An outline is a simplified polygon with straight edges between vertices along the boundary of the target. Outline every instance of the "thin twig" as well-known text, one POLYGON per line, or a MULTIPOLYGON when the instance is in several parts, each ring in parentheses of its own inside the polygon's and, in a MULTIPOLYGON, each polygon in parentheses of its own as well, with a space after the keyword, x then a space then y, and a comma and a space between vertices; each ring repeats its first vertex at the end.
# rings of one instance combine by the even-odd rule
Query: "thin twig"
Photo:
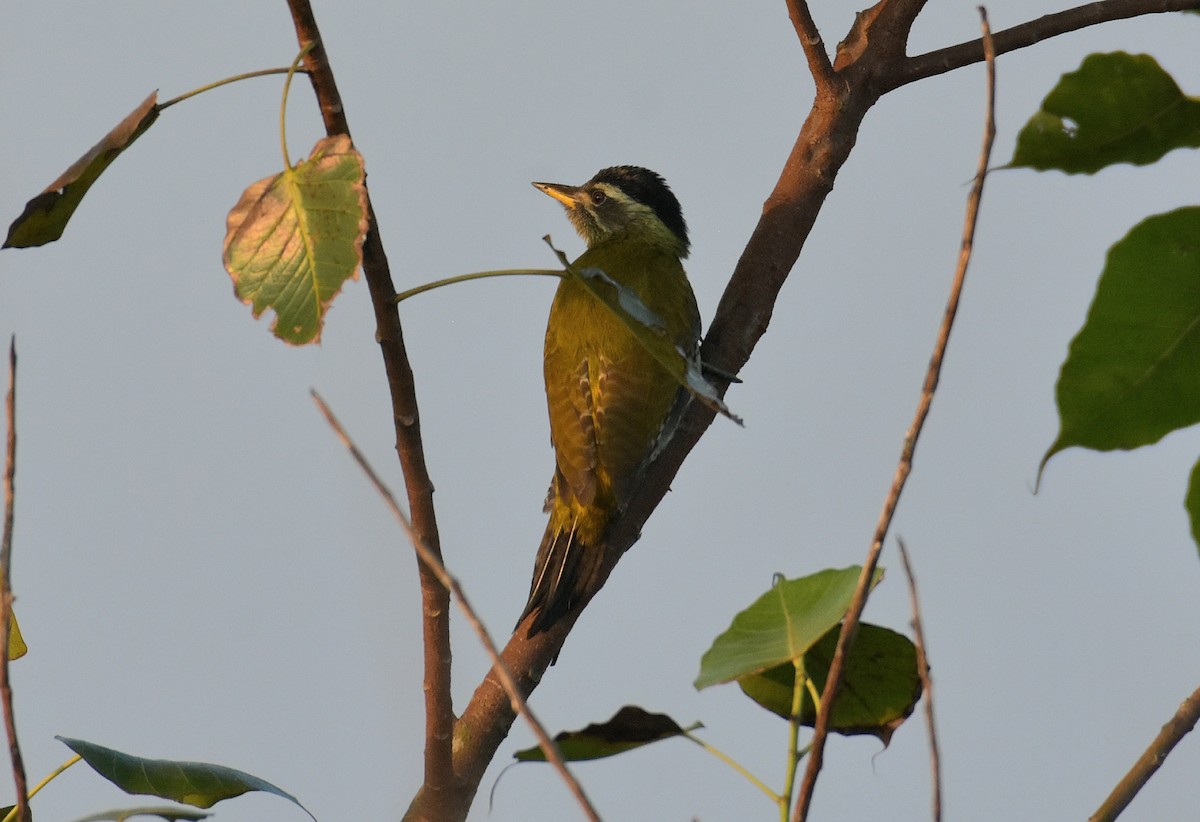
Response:
POLYGON ((916 581, 905 545, 902 539, 898 539, 898 547, 909 589, 912 612, 912 625, 917 656, 917 663, 924 696, 924 711, 930 747, 931 787, 931 813, 933 822, 940 822, 942 815, 941 771, 938 741, 934 716, 933 691, 932 680, 926 652, 916 581))
MULTIPOLYGON (((1200 8, 1199 0, 1102 0, 1041 17, 998 32, 993 37, 995 54, 999 55, 1030 46, 1047 39, 1102 23, 1151 14, 1200 8)), ((899 64, 895 73, 886 79, 887 85, 892 88, 983 61, 985 57, 983 39, 977 39, 908 58, 899 64)))
POLYGON ((1140 790, 1159 768, 1173 749, 1184 736, 1193 730, 1200 718, 1200 687, 1182 703, 1172 719, 1165 724, 1151 744, 1117 785, 1096 812, 1090 817, 1089 822, 1111 822, 1119 816, 1140 790))
POLYGON ((530 710, 492 638, 475 613, 456 578, 446 570, 439 557, 424 544, 392 494, 373 469, 320 395, 314 390, 312 396, 327 421, 383 499, 411 541, 416 551, 457 603, 486 651, 515 711, 528 722, 549 762, 554 766, 564 780, 589 819, 599 822, 599 817, 587 798, 582 787, 568 769, 557 747, 543 726, 530 710))
POLYGON ((26 776, 15 726, 9 668, 9 641, 12 621, 11 560, 13 534, 16 452, 16 373, 17 359, 14 336, 10 341, 9 364, 9 382, 6 400, 7 431, 4 482, 4 520, 2 541, 0 545, 0 694, 16 793, 16 818, 24 822, 30 819, 26 776))
POLYGON ((833 83, 836 75, 822 37, 813 19, 806 0, 787 0, 789 15, 799 39, 819 94, 833 83))
POLYGON ((973 247, 974 232, 995 134, 994 115, 994 52, 985 10, 980 6, 980 11, 987 66, 985 131, 974 182, 968 201, 958 263, 935 346, 930 360, 917 410, 905 437, 901 455, 866 558, 855 594, 843 623, 818 712, 809 758, 792 819, 796 822, 805 820, 822 763, 830 716, 837 697, 849 649, 854 639, 882 548, 896 508, 911 469, 915 447, 930 409, 961 295, 973 247))
MULTIPOLYGON (((425 461, 414 378, 407 354, 395 298, 396 290, 369 193, 367 197, 368 227, 362 249, 362 266, 376 320, 375 337, 380 347, 390 392, 396 448, 403 473, 412 523, 423 545, 441 562, 441 550, 433 498, 433 486, 425 461)), ((424 654, 423 688, 426 714, 424 776, 421 811, 433 818, 465 817, 474 791, 463 791, 455 771, 453 750, 455 717, 451 691, 451 654, 449 620, 449 593, 437 580, 430 565, 417 558, 422 600, 422 630, 424 654)), ((328 136, 350 134, 346 114, 309 0, 288 0, 300 47, 308 47, 305 62, 328 136)))

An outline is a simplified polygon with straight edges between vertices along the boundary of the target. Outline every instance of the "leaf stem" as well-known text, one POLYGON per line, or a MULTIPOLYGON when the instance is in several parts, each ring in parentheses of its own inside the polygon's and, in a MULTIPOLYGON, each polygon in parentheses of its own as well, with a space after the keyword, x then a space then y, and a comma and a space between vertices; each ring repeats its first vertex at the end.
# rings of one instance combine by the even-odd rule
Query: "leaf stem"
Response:
MULTIPOLYGON (((54 770, 43 779, 29 791, 28 798, 32 799, 39 791, 55 778, 70 767, 82 760, 80 755, 76 754, 54 770)), ((0 822, 15 822, 17 809, 15 806, 0 822)))
POLYGON ((781 822, 788 822, 788 818, 795 786, 795 781, 800 755, 798 749, 799 730, 803 696, 807 687, 811 687, 811 682, 804 672, 803 657, 793 660, 794 670, 793 697, 789 721, 789 734, 784 791, 779 800, 781 822))
POLYGON ((479 279, 494 277, 529 275, 563 277, 567 275, 565 271, 554 269, 505 269, 470 273, 433 281, 396 294, 394 299, 397 303, 414 296, 444 286, 479 279))
POLYGON ((726 764, 750 782, 777 804, 783 799, 763 782, 734 759, 712 745, 698 738, 688 731, 684 729, 683 736, 696 744, 715 757, 726 764))
MULTIPOLYGON (((243 80, 257 77, 289 73, 293 68, 285 67, 278 67, 274 68, 258 70, 232 76, 206 84, 157 105, 159 111, 207 91, 243 80)), ((301 68, 295 70, 302 73, 307 73, 306 69, 301 68)))
POLYGON ((280 137, 285 169, 290 170, 292 166, 288 152, 286 136, 286 112, 291 82, 300 64, 308 53, 313 47, 313 43, 308 43, 299 52, 288 69, 281 100, 280 121, 280 137))

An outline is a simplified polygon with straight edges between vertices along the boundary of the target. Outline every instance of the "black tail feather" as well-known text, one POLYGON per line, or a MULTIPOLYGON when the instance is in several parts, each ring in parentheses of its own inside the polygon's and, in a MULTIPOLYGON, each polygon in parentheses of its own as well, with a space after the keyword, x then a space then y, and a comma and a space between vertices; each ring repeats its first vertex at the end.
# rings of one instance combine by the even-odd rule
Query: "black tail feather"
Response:
POLYGON ((526 636, 531 637, 550 628, 569 612, 581 594, 588 575, 581 573, 589 547, 581 543, 575 530, 562 531, 550 523, 547 528, 538 552, 529 598, 518 625, 532 613, 536 613, 526 636))

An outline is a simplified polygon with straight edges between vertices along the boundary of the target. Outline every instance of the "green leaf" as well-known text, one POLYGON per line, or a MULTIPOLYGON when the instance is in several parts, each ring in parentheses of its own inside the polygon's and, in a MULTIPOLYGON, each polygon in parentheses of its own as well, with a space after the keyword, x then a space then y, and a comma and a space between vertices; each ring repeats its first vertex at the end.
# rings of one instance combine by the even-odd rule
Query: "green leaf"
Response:
POLYGON ((75 820, 75 822, 121 822, 141 816, 156 816, 168 822, 177 822, 191 820, 202 820, 213 815, 206 812, 174 807, 139 807, 127 809, 115 809, 94 814, 75 820))
MULTIPOLYGON (((883 627, 861 623, 847 661, 841 687, 831 718, 830 730, 849 736, 867 734, 879 737, 886 745, 895 729, 910 715, 920 697, 922 689, 915 646, 907 637, 883 627)), ((791 716, 795 667, 790 661, 760 673, 740 678, 738 682, 743 691, 761 706, 786 719, 791 716)), ((819 694, 823 691, 841 627, 835 625, 803 657, 804 671, 813 681, 819 694)), ((816 710, 807 689, 803 696, 800 717, 801 724, 812 727, 815 723, 816 710)))
POLYGON ((28 648, 24 640, 14 613, 10 620, 10 627, 7 652, 10 660, 14 660, 22 657, 28 652, 28 648))
POLYGON ((1185 502, 1185 507, 1188 513, 1193 539, 1200 548, 1200 460, 1193 467, 1190 477, 1185 502))
POLYGON ((62 235, 66 225, 90 187, 117 157, 155 122, 160 112, 156 102, 158 92, 153 92, 99 142, 71 166, 39 195, 28 201, 22 214, 11 224, 3 247, 25 248, 39 246, 58 240, 62 235))
MULTIPOLYGON (((800 658, 832 628, 841 622, 848 608, 862 570, 859 565, 839 570, 828 569, 800 579, 778 581, 749 607, 735 616, 729 629, 716 638, 701 660, 701 671, 693 684, 698 689, 735 680, 800 658)), ((872 588, 882 579, 883 569, 876 569, 872 588)))
POLYGON ((9 660, 14 660, 22 657, 28 652, 28 648, 23 638, 15 613, 10 613, 10 625, 7 650, 9 660))
POLYGON ((345 134, 318 141, 308 159, 279 174, 250 185, 228 216, 224 253, 225 265, 233 280, 238 298, 251 305, 254 318, 270 307, 277 315, 270 329, 283 341, 297 345, 318 341, 326 310, 346 280, 357 276, 367 224, 365 177, 362 159, 345 134))
MULTIPOLYGON (((565 761, 582 761, 608 757, 664 739, 684 735, 686 731, 667 715, 649 712, 637 706, 627 705, 620 709, 606 723, 590 724, 581 730, 560 732, 554 739, 565 761)), ((545 754, 539 746, 515 752, 514 758, 520 761, 545 761, 545 754)))
POLYGON ((1088 174, 1115 163, 1150 164, 1177 147, 1200 147, 1200 100, 1185 96, 1173 79, 1151 56, 1118 53, 1088 55, 1078 70, 1064 75, 1020 133, 1010 166, 1088 174))
POLYGON ((1059 377, 1056 392, 1060 421, 1060 433, 1042 460, 1039 475, 1052 455, 1073 445, 1098 450, 1130 449, 1156 442, 1169 432, 1200 422, 1200 207, 1189 207, 1145 219, 1111 248, 1084 326, 1071 343, 1059 377))
POLYGON ((148 759, 124 753, 81 740, 55 736, 81 757, 94 770, 127 793, 151 795, 205 809, 222 800, 238 796, 250 791, 259 791, 273 794, 291 802, 315 819, 292 795, 258 777, 225 766, 194 762, 148 759))

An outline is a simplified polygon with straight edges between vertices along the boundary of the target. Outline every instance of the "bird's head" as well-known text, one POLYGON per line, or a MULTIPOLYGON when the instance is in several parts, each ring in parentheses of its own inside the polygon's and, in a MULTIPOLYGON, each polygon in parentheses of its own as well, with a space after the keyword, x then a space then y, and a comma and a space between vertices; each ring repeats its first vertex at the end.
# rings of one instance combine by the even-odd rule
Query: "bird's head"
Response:
POLYGON ((589 246, 618 237, 645 241, 662 247, 682 258, 687 256, 689 245, 686 224, 678 201, 661 176, 645 168, 634 166, 616 166, 601 170, 592 179, 580 186, 535 182, 533 186, 562 202, 573 225, 589 246))

